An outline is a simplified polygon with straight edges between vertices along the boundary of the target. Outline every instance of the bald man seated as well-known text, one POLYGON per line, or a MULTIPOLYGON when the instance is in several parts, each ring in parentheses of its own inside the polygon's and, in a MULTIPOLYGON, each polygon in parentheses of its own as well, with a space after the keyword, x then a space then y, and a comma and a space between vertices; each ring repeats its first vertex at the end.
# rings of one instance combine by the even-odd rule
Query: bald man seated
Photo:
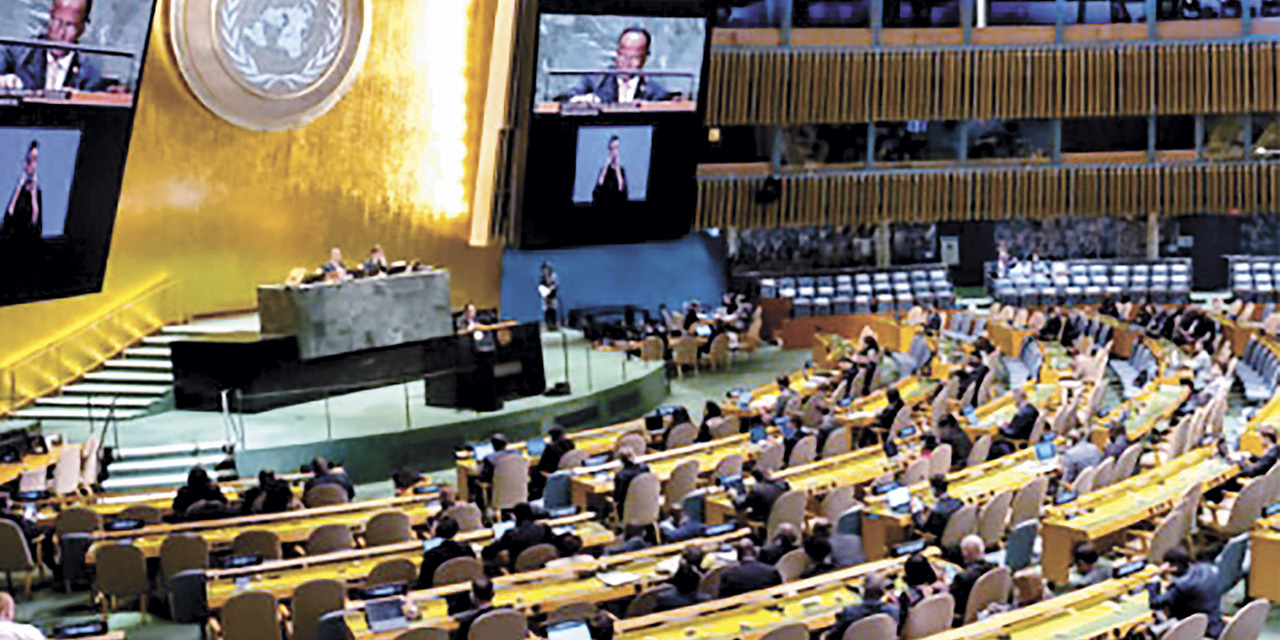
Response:
POLYGON ((0 638, 7 640, 45 640, 46 636, 32 625, 15 622, 16 610, 16 604, 12 596, 6 592, 0 592, 0 638))
POLYGON ((955 614, 958 621, 963 619, 971 592, 978 579, 996 566, 985 559, 985 546, 981 537, 974 535, 969 535, 962 539, 960 546, 964 569, 957 573, 951 584, 950 592, 955 601, 955 614))

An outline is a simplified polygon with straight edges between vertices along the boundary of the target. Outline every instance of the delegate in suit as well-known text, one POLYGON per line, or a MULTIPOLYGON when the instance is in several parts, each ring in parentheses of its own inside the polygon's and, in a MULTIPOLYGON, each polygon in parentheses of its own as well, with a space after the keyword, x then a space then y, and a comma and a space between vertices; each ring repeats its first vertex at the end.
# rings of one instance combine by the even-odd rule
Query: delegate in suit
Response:
MULTIPOLYGON (((84 54, 66 49, 14 46, 0 50, 0 89, 14 90, 69 89, 92 92, 115 90, 119 88, 115 81, 104 78, 94 62, 84 54)), ((84 32, 92 9, 92 0, 54 0, 44 39, 57 43, 77 44, 84 32)))
MULTIPOLYGON (((624 103, 640 101, 664 101, 673 99, 676 95, 666 90, 659 82, 640 74, 606 73, 583 76, 577 84, 558 99, 576 102, 605 103, 624 103)), ((615 54, 615 62, 612 71, 629 72, 642 70, 651 52, 651 35, 647 30, 639 27, 631 27, 624 30, 619 38, 615 54)))

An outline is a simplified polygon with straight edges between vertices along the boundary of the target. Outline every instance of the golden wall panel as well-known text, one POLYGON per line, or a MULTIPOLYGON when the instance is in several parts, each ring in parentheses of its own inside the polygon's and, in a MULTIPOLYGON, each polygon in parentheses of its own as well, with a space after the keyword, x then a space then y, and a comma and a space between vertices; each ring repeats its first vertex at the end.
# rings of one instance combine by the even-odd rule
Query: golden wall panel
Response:
POLYGON ((331 246, 342 246, 350 258, 362 258, 374 242, 381 242, 393 258, 414 258, 451 269, 455 305, 471 300, 486 306, 498 304, 501 250, 470 248, 468 212, 438 208, 432 186, 452 167, 441 167, 429 120, 433 100, 462 101, 473 107, 466 111, 465 203, 470 201, 484 98, 494 0, 418 0, 375 4, 370 52, 365 68, 349 94, 330 112, 305 128, 283 132, 253 132, 233 126, 204 109, 183 84, 168 44, 166 1, 158 4, 103 291, 98 294, 0 309, 0 361, 8 360, 165 273, 182 283, 187 309, 198 314, 243 309, 256 305, 256 284, 281 281, 293 266, 319 266, 331 246), (438 52, 426 38, 433 2, 470 2, 469 25, 458 24, 458 55, 466 54, 466 84, 458 77, 451 95, 432 96, 424 69, 438 52))
POLYGON ((929 50, 843 49, 817 50, 764 48, 713 52, 708 124, 715 125, 846 123, 873 120, 1085 117, 1160 114, 1209 114, 1272 111, 1280 107, 1280 91, 1276 78, 1279 44, 1263 42, 1221 44, 1169 43, 1128 43, 1093 46, 929 50))
POLYGON ((760 177, 707 176, 699 181, 698 226, 747 228, 777 226, 803 226, 901 222, 934 222, 962 220, 1096 216, 1140 217, 1153 210, 1168 216, 1237 209, 1246 214, 1280 209, 1280 167, 1254 163, 1221 164, 1205 166, 1116 165, 927 170, 915 172, 854 172, 795 173, 782 176, 780 201, 762 206, 753 198, 764 182, 760 177))

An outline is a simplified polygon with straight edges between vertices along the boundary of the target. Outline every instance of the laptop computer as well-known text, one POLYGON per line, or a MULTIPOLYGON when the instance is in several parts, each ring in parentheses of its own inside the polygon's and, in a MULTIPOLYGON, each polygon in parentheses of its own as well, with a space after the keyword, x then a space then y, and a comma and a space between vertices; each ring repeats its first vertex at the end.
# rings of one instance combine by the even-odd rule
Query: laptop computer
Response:
POLYGON ((892 548, 892 552, 895 557, 914 554, 924 550, 926 544, 925 540, 921 539, 896 545, 892 548))
POLYGON ((1078 497, 1078 493, 1073 491, 1061 492, 1054 497, 1054 505, 1061 505, 1066 504, 1074 500, 1078 497))
POLYGON ((751 443, 757 443, 767 438, 767 431, 763 425, 755 425, 750 428, 751 443))
POLYGON ((903 486, 898 481, 891 481, 886 483, 874 486, 873 491, 873 495, 883 495, 888 493, 903 486))
POLYGON ((1037 459, 1042 462, 1053 459, 1056 455, 1056 446, 1054 442, 1050 441, 1046 441, 1035 444, 1034 447, 1037 459))
POLYGON ((387 598, 367 601, 364 608, 367 626, 371 632, 378 633, 408 628, 408 620, 403 608, 403 601, 398 597, 387 598))
POLYGON ((483 443, 476 443, 472 445, 472 456, 474 460, 482 460, 494 452, 493 443, 485 442, 483 443))
POLYGON ((443 538, 433 537, 426 539, 423 543, 423 552, 429 551, 439 546, 443 543, 443 538))
POLYGON ((539 437, 529 439, 526 443, 526 450, 530 456, 541 456, 546 447, 546 439, 539 437))
POLYGON ((726 490, 735 490, 740 493, 745 493, 745 488, 743 482, 742 476, 721 476, 717 479, 717 483, 726 490))
POLYGON ((712 326, 703 324, 699 324, 694 326, 694 332, 697 337, 704 337, 702 338, 710 337, 712 333, 712 326))
POLYGON ((903 438, 909 437, 915 435, 917 432, 917 428, 914 426, 906 426, 899 430, 898 437, 903 438))
POLYGON ((407 583, 387 583, 372 586, 361 590, 360 595, 361 599, 370 600, 381 599, 402 596, 406 595, 409 591, 407 583))
POLYGON ((571 621, 557 624, 551 626, 546 629, 547 635, 547 640, 591 640, 590 630, 585 622, 581 621, 571 621))
POLYGON ((515 528, 515 521, 503 521, 493 524, 493 538, 496 540, 500 539, 504 533, 515 528))
POLYGON ((911 501, 911 492, 909 487, 900 486, 888 492, 886 498, 888 507, 895 511, 904 511, 908 509, 911 501))

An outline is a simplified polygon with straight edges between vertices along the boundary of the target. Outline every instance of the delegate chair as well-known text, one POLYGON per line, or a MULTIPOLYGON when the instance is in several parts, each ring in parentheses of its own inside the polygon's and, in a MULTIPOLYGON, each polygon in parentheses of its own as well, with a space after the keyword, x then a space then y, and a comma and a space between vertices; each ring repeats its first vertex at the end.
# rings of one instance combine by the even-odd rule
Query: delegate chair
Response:
POLYGON ((384 511, 373 516, 366 524, 364 534, 365 541, 367 546, 378 546, 403 542, 414 539, 409 516, 402 511, 384 511))
POLYGON ((221 614, 222 637, 226 640, 282 640, 282 635, 278 608, 272 595, 263 591, 247 591, 238 594, 229 599, 222 609, 221 614))
POLYGON ((282 545, 278 536, 274 531, 266 530, 249 530, 237 535, 232 544, 232 556, 239 556, 257 555, 265 561, 282 559, 282 545))
POLYGON ((102 616, 105 621, 109 612, 115 609, 119 598, 139 598, 139 610, 145 614, 151 587, 148 577, 145 557, 142 551, 132 544, 114 544, 101 547, 96 554, 97 574, 93 589, 102 595, 102 616))
POLYGON ((33 558, 29 544, 22 530, 14 522, 7 520, 0 520, 0 571, 4 571, 9 587, 9 591, 13 591, 12 572, 17 571, 25 572, 25 593, 30 598, 33 579, 35 575, 37 564, 33 558))
POLYGON ((319 579, 304 583, 295 588, 292 595, 292 632, 289 640, 319 640, 320 619, 327 614, 336 611, 341 611, 345 606, 345 585, 342 581, 333 579, 319 579))

